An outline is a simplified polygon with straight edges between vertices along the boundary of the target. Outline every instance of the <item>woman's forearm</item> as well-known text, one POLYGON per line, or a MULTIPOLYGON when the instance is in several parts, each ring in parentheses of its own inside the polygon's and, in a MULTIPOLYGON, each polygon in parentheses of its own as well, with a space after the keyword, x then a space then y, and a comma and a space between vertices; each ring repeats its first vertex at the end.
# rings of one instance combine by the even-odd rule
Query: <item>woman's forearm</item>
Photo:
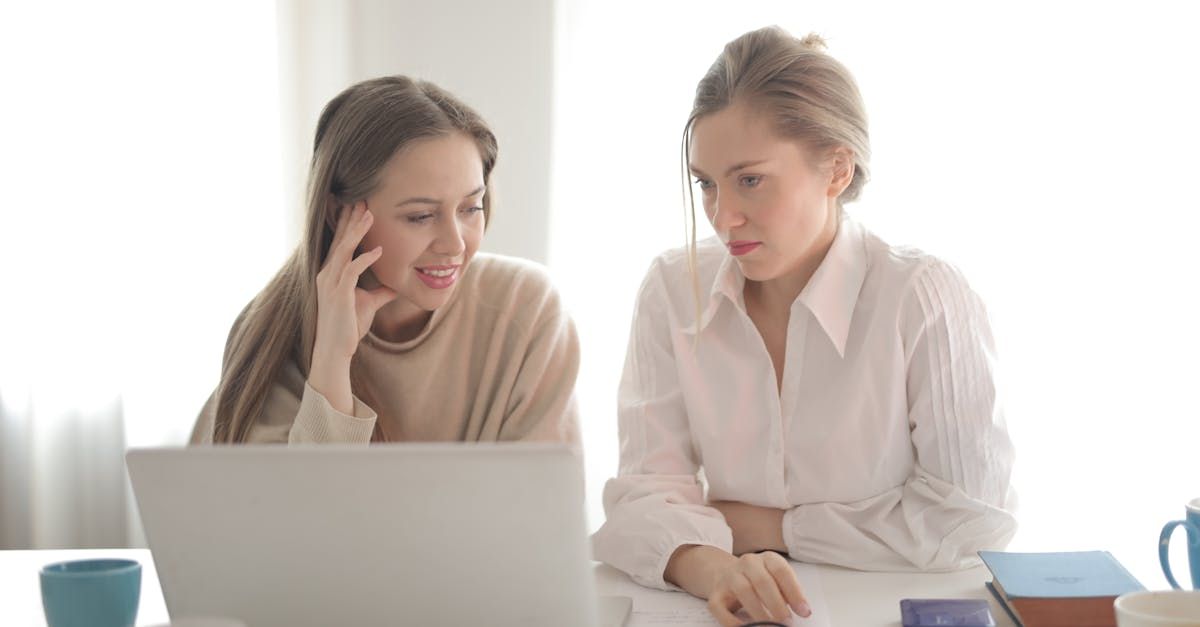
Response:
POLYGON ((326 399, 335 410, 347 415, 352 415, 354 410, 352 391, 349 372, 349 363, 339 364, 334 364, 332 360, 314 354, 313 364, 308 379, 309 385, 326 399))
POLYGON ((733 554, 738 555, 769 550, 787 553, 782 529, 785 510, 759 506, 733 501, 715 501, 708 504, 721 512, 730 528, 733 536, 733 554))
POLYGON ((720 570, 737 561, 737 558, 721 549, 705 545, 684 545, 675 550, 664 572, 664 580, 678 586, 694 596, 707 599, 720 570))

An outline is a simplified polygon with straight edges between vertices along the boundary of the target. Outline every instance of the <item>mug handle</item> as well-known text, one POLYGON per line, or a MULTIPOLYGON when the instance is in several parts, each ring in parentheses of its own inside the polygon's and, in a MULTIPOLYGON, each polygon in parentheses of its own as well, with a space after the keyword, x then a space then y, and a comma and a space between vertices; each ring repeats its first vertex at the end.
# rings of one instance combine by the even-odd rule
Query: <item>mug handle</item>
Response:
POLYGON ((1159 546, 1160 565, 1171 587, 1178 590, 1182 588, 1177 582, 1171 572, 1168 557, 1168 549, 1171 536, 1176 526, 1183 525, 1187 530, 1188 541, 1190 545, 1200 543, 1200 530, 1193 524, 1186 520, 1177 520, 1169 522, 1164 526, 1160 535, 1159 546))

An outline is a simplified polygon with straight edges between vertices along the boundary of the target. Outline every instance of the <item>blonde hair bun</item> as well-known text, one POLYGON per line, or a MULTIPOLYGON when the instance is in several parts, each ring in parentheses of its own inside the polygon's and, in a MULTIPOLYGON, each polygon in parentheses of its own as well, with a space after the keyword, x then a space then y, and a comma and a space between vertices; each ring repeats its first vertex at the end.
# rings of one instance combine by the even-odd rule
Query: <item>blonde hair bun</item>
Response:
POLYGON ((800 44, 804 47, 817 52, 823 52, 827 50, 827 45, 825 40, 819 35, 815 33, 810 33, 801 39, 800 40, 800 44))

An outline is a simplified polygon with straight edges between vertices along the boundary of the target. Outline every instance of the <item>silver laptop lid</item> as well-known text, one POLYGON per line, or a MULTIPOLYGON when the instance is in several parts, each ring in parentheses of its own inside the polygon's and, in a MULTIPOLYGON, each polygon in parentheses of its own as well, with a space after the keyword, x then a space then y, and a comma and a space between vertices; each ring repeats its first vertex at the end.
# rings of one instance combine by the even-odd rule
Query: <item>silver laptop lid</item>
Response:
POLYGON ((255 446, 130 450, 126 461, 168 609, 173 618, 220 615, 239 618, 251 627, 357 625, 594 625, 595 599, 586 540, 581 461, 564 446, 528 444, 403 444, 362 447, 325 446, 298 448, 255 446))

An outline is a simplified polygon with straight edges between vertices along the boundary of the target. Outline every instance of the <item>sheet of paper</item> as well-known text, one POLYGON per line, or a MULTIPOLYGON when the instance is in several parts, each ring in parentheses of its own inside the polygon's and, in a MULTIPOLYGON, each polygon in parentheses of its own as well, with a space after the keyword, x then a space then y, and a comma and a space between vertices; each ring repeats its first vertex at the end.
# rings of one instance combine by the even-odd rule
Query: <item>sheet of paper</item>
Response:
MULTIPOLYGON (((646 588, 626 579, 605 593, 626 595, 633 598, 633 609, 627 627, 647 627, 667 625, 690 626, 715 626, 720 625, 708 611, 706 602, 683 592, 668 592, 646 588)), ((795 627, 831 627, 827 605, 825 600, 818 569, 814 565, 791 562, 812 610, 812 615, 806 619, 795 615, 791 624, 795 627)))

